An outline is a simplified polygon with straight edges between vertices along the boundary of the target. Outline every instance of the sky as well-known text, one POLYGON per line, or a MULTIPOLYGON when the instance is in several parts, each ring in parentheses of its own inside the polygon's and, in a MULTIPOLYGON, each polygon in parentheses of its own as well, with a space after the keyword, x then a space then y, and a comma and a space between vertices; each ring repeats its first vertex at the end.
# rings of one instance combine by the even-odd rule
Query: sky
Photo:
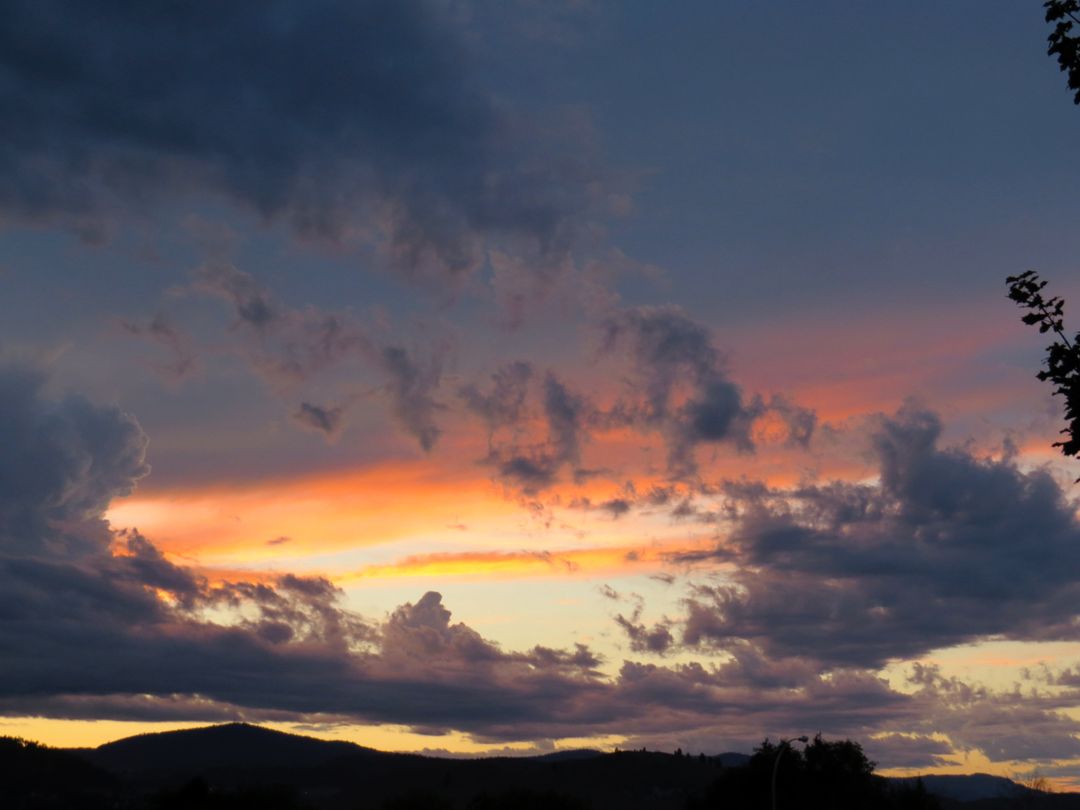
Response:
POLYGON ((1046 343, 1006 297, 1005 276, 1035 268, 1068 303, 1080 300, 1074 164, 1080 113, 1046 48, 1047 26, 1037 3, 647 2, 604 0, 288 0, 149 4, 3 0, 0 30, 0 731, 58 745, 92 745, 132 733, 240 720, 392 750, 469 754, 625 747, 717 753, 802 734, 857 739, 883 772, 1041 773, 1063 789, 1080 788, 1080 540, 1075 463, 1054 451, 1063 406, 1036 377, 1046 343))

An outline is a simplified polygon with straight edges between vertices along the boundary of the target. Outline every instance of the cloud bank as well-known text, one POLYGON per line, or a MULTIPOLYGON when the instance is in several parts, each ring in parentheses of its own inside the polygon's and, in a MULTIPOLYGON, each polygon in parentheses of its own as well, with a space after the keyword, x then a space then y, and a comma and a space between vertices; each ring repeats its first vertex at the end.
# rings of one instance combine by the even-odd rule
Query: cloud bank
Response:
MULTIPOLYGON (((938 425, 932 415, 910 410, 883 422, 877 441, 884 470, 879 488, 838 485, 798 491, 799 510, 781 511, 770 492, 741 493, 739 529, 717 555, 740 561, 732 591, 699 589, 683 626, 646 627, 638 610, 619 620, 639 653, 665 652, 677 644, 711 644, 723 651, 714 662, 662 665, 629 660, 612 670, 587 646, 507 651, 453 618, 438 593, 429 592, 380 619, 362 618, 342 607, 339 589, 325 579, 282 575, 272 582, 214 582, 170 561, 137 530, 112 531, 102 515, 110 500, 127 494, 147 472, 145 435, 130 414, 77 397, 54 400, 44 396, 42 375, 23 367, 0 371, 0 429, 9 451, 0 463, 0 642, 6 657, 0 676, 0 712, 74 718, 221 720, 227 719, 395 723, 433 734, 455 729, 489 742, 613 733, 650 741, 708 739, 715 745, 750 745, 764 734, 797 727, 877 739, 875 751, 911 763, 911 735, 946 733, 954 747, 979 748, 995 759, 1037 758, 1047 753, 1035 738, 1054 741, 1056 756, 1076 749, 1076 723, 1060 712, 1077 694, 1066 671, 1041 702, 944 678, 934 668, 914 667, 908 690, 896 690, 871 670, 883 660, 991 633, 1025 638, 1074 637, 1072 625, 1048 617, 1068 615, 1073 591, 1067 575, 1076 547, 1076 524, 1050 477, 936 448, 938 425), (1052 552, 1045 563, 1026 558, 1020 568, 1011 542, 1020 530, 1035 531, 1052 552), (961 561, 976 542, 992 551, 980 569, 961 561), (1020 507, 1008 531, 996 528, 1003 500, 1020 507), (986 737, 1005 715, 1017 721, 1012 735, 986 737), (765 598, 777 581, 786 588, 792 606, 765 598), (1003 597, 1010 610, 991 609, 1003 597)), ((937 745, 926 756, 944 756, 937 745)))
POLYGON ((89 239, 105 239, 115 217, 202 195, 223 199, 266 220, 284 222, 301 238, 374 241, 394 266, 416 276, 458 277, 480 264, 484 243, 495 238, 520 240, 540 256, 565 250, 581 217, 595 204, 597 173, 586 161, 531 140, 480 82, 468 48, 469 31, 446 3, 381 0, 249 1, 142 6, 120 3, 88 4, 66 0, 7 2, 0 28, 0 69, 4 75, 1 112, 5 120, 20 122, 0 134, 0 168, 8 179, 0 193, 0 216, 8 220, 73 228, 89 239))

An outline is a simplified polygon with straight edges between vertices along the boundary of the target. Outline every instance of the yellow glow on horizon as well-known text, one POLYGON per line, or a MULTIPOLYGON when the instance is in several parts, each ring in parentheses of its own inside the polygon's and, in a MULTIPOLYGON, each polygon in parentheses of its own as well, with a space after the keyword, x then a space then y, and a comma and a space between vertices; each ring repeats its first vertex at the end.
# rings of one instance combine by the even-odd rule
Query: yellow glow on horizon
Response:
MULTIPOLYGON (((346 741, 382 751, 423 753, 444 752, 457 756, 512 755, 538 754, 560 749, 592 748, 609 750, 625 742, 625 736, 612 734, 537 741, 511 741, 501 744, 477 741, 462 732, 452 731, 442 735, 422 734, 411 731, 408 727, 395 725, 341 725, 268 722, 256 725, 289 733, 321 739, 346 741)), ((203 727, 218 724, 205 722, 172 722, 95 720, 76 720, 36 717, 0 717, 0 736, 18 737, 58 748, 91 748, 131 736, 203 727)))
MULTIPOLYGON (((982 773, 1003 777, 1021 782, 1033 774, 1033 766, 1031 762, 1018 760, 1004 761, 993 761, 977 750, 971 750, 956 753, 950 756, 952 763, 929 767, 907 768, 884 768, 875 771, 881 775, 892 777, 912 777, 920 775, 966 775, 982 773)), ((1080 792, 1080 783, 1072 781, 1067 777, 1048 777, 1048 781, 1055 792, 1080 792)), ((1051 763, 1055 766, 1080 764, 1080 760, 1058 760, 1051 763)))
MULTIPOLYGON (((403 726, 389 725, 331 725, 269 722, 258 725, 289 733, 328 740, 341 740, 387 752, 405 752, 460 756, 528 755, 583 748, 609 751, 626 743, 627 737, 611 734, 535 741, 511 741, 503 744, 479 743, 460 731, 440 735, 418 734, 403 726)), ((165 722, 90 720, 71 720, 35 717, 0 717, 0 736, 14 736, 59 748, 90 748, 130 736, 202 727, 215 724, 203 722, 165 722)), ((876 771, 883 776, 908 777, 919 775, 934 775, 986 773, 1019 781, 1032 774, 1032 763, 1017 761, 994 762, 976 750, 952 754, 950 763, 931 767, 911 768, 883 768, 876 771)), ((1049 777, 1050 784, 1058 792, 1074 792, 1080 790, 1080 785, 1065 777, 1049 777)), ((1080 765, 1080 760, 1061 760, 1053 765, 1080 765)))

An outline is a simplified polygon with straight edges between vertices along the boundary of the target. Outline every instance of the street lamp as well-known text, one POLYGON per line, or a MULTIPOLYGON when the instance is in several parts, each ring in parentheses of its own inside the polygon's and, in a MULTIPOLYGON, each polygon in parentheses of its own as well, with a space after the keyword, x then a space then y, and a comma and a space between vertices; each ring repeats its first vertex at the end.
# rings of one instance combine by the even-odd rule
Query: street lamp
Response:
POLYGON ((795 738, 787 739, 782 739, 779 741, 777 754, 774 761, 774 766, 772 772, 771 786, 772 810, 776 810, 776 782, 779 763, 784 750, 793 742, 797 741, 806 744, 809 740, 808 736, 803 735, 795 738))

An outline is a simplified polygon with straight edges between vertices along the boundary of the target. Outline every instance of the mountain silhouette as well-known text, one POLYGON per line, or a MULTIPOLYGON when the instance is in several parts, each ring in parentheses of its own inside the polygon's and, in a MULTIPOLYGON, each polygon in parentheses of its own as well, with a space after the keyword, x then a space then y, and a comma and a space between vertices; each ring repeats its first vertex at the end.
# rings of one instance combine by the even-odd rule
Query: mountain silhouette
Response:
POLYGON ((198 773, 217 770, 248 769, 268 770, 313 768, 342 757, 380 756, 380 752, 349 742, 324 740, 282 732, 246 723, 232 723, 208 727, 138 735, 107 743, 94 749, 78 749, 78 753, 95 765, 118 774, 198 773))
MULTIPOLYGON (((90 749, 55 749, 11 738, 0 738, 0 806, 25 810, 128 808, 132 810, 175 808, 298 807, 333 810, 388 810, 392 808, 580 808, 632 810, 685 810, 716 785, 744 771, 749 757, 733 752, 715 756, 673 754, 641 750, 606 753, 584 749, 555 752, 540 756, 454 759, 382 752, 349 742, 322 740, 241 723, 133 736, 90 749)), ((1036 794, 1006 778, 977 774, 966 776, 925 776, 922 781, 927 792, 940 797, 940 807, 970 810, 1013 810, 1018 807, 1080 810, 1080 794, 1036 794)), ((912 780, 888 780, 899 788, 912 780)))

